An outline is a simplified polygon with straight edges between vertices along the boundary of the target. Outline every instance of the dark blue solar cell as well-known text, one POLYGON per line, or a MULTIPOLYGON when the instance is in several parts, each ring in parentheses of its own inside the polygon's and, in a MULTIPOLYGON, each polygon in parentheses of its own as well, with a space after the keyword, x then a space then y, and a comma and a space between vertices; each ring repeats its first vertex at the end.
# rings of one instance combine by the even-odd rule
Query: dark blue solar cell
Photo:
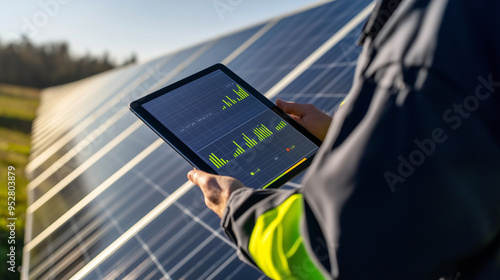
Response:
POLYGON ((232 256, 231 260, 232 261, 222 268, 218 274, 213 276, 213 278, 207 278, 210 279, 222 279, 226 280, 235 279, 249 280, 262 279, 269 279, 269 278, 262 276, 257 270, 253 269, 248 269, 248 266, 240 261, 236 256, 232 256))
MULTIPOLYGON (((57 152, 47 160, 43 162, 37 170, 44 171, 51 167, 56 162, 70 151, 72 156, 68 159, 60 162, 65 164, 61 166, 56 166, 55 171, 51 172, 48 176, 44 174, 44 178, 41 182, 39 178, 31 183, 36 186, 32 194, 34 199, 38 199, 43 194, 74 170, 91 157, 110 142, 103 141, 104 134, 111 139, 115 138, 130 126, 130 121, 124 119, 131 119, 132 115, 126 114, 109 129, 103 131, 101 135, 97 137, 92 137, 92 139, 88 141, 81 141, 78 145, 74 145, 74 143, 67 144, 64 148, 57 152)), ((37 178, 41 173, 36 176, 37 178)))
MULTIPOLYGON (((109 279, 123 279, 133 271, 137 266, 143 262, 153 262, 148 255, 144 250, 142 246, 136 238, 133 238, 125 244, 114 254, 93 271, 97 273, 103 277, 98 279, 106 279, 106 277, 109 279)), ((90 274, 83 279, 95 280, 90 274)))
MULTIPOLYGON (((78 243, 73 234, 67 234, 71 227, 70 222, 66 223, 49 238, 50 244, 59 248, 56 253, 46 246, 46 242, 42 242, 32 250, 31 268, 36 271, 42 269, 37 266, 42 262, 46 265, 48 260, 52 267, 66 260, 60 254, 69 251, 74 255, 84 253, 73 249, 83 243, 87 249, 86 255, 91 258, 95 257, 97 253, 111 244, 116 238, 117 230, 111 225, 116 224, 122 231, 126 230, 150 211, 185 181, 185 177, 169 176, 170 172, 185 174, 192 168, 173 151, 164 145, 142 161, 132 170, 118 180, 91 203, 74 216, 71 221, 77 229, 79 233, 83 233, 78 243), (112 221, 104 216, 113 217, 112 221), (149 177, 143 176, 145 171, 149 177), (178 160, 172 160, 177 156, 178 160), (94 240, 99 240, 98 244, 94 240)), ((209 222, 215 229, 219 223, 214 223, 216 215, 208 211, 204 214, 211 214, 212 218, 209 222)), ((192 206, 202 209, 188 202, 187 206, 192 210, 192 206)), ((191 217, 185 216, 184 220, 189 221, 191 217)), ((204 206, 204 210, 209 210, 204 206)))
MULTIPOLYGON (((131 135, 110 151, 109 156, 103 157, 92 165, 39 207, 33 214, 35 218, 33 221, 33 237, 38 234, 60 216, 102 183, 123 166, 129 162, 133 157, 137 155, 137 151, 144 149, 152 143, 153 139, 147 139, 138 135, 131 135)), ((148 128, 144 127, 138 128, 143 132, 143 136, 151 133, 148 128)))
POLYGON ((218 39, 217 38, 211 47, 197 58, 194 62, 188 65, 184 68, 176 75, 170 80, 173 82, 179 80, 201 70, 213 65, 213 64, 221 62, 253 35, 261 29, 263 26, 262 24, 218 39))
MULTIPOLYGON (((150 275, 163 276, 167 275, 173 279, 206 279, 216 273, 218 279, 222 279, 225 267, 232 262, 226 260, 232 260, 235 251, 227 244, 191 219, 184 219, 182 210, 171 206, 133 239, 124 244, 120 249, 97 268, 103 276, 117 275, 126 276, 142 280, 141 276, 150 275), (151 260, 151 254, 158 260, 155 264, 151 260), (144 248, 148 248, 149 252, 145 252, 144 248), (134 252, 133 256, 126 252, 134 252)), ((260 274, 254 269, 244 265, 243 271, 255 275, 255 280, 260 274)))
POLYGON ((277 98, 302 103, 310 103, 314 104, 321 109, 331 114, 334 110, 346 96, 350 89, 355 70, 357 58, 361 50, 361 47, 355 45, 363 24, 360 24, 343 38, 340 42, 336 44, 300 75, 294 80, 272 99, 274 102, 277 98))
POLYGON ((339 30, 372 1, 336 1, 281 20, 255 43, 228 65, 232 69, 260 91, 264 93, 315 50, 339 30))
MULTIPOLYGON (((74 110, 65 112, 67 114, 74 113, 58 121, 59 122, 71 122, 71 126, 67 124, 58 126, 50 130, 45 137, 52 139, 41 141, 41 145, 37 146, 37 151, 33 155, 37 155, 59 139, 58 135, 64 135, 74 126, 85 120, 96 113, 100 107, 114 98, 136 78, 143 74, 143 67, 151 64, 158 63, 166 58, 162 58, 153 61, 145 65, 130 66, 124 69, 116 70, 101 75, 108 75, 102 78, 110 80, 106 83, 99 83, 95 82, 98 86, 91 85, 88 89, 88 94, 82 95, 85 99, 68 105, 71 106, 78 106, 74 110), (47 137, 51 135, 54 137, 47 137)), ((98 77, 94 77, 94 79, 98 79, 98 77)))

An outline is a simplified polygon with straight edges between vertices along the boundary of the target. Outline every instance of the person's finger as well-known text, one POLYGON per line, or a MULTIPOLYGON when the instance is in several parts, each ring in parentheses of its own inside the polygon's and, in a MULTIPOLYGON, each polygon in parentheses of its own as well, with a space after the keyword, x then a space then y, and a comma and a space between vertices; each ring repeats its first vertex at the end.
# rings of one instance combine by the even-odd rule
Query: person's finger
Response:
POLYGON ((205 188, 206 182, 207 182, 209 177, 213 175, 200 170, 192 170, 188 172, 187 176, 190 181, 194 184, 200 186, 202 189, 205 188))
POLYGON ((194 183, 192 178, 196 169, 194 169, 192 170, 187 173, 187 177, 190 181, 194 183))
POLYGON ((192 170, 188 172, 188 179, 194 184, 200 187, 200 188, 205 195, 206 196, 210 198, 214 193, 218 193, 219 189, 219 188, 215 187, 218 185, 217 180, 217 176, 200 170, 192 170))
POLYGON ((279 99, 276 100, 276 105, 282 110, 286 113, 300 117, 304 116, 304 104, 297 103, 293 102, 289 102, 279 99))
POLYGON ((220 203, 221 197, 221 192, 220 188, 216 187, 217 183, 217 180, 215 175, 207 173, 203 171, 197 170, 192 170, 188 172, 188 179, 195 185, 199 186, 205 198, 205 204, 211 209, 217 212, 215 207, 220 203))
POLYGON ((302 124, 302 118, 298 116, 292 115, 290 115, 294 120, 300 124, 302 124))

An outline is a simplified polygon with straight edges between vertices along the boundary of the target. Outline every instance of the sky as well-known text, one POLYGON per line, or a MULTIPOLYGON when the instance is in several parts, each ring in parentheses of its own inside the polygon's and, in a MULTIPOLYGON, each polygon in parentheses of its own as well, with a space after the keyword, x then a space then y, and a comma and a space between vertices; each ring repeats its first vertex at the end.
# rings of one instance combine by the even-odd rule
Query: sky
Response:
POLYGON ((0 41, 5 42, 18 41, 23 33, 36 43, 68 41, 72 54, 79 56, 88 53, 101 56, 106 50, 114 62, 121 63, 135 52, 140 62, 147 61, 183 47, 187 46, 258 23, 270 18, 324 1, 318 0, 146 0, 140 1, 98 0, 0 0, 0 41))

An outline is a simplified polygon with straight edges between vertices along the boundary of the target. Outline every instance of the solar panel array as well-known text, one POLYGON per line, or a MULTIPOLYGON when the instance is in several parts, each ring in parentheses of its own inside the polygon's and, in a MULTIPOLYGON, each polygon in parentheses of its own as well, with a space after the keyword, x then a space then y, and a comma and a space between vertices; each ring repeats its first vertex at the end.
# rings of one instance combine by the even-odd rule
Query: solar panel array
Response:
MULTIPOLYGON (((238 260, 234 247, 226 238, 219 227, 219 218, 205 207, 201 192, 186 180, 186 174, 192 167, 127 110, 128 102, 218 62, 222 62, 261 92, 273 100, 277 98, 313 104, 330 113, 348 93, 360 49, 355 43, 366 18, 373 7, 371 1, 361 0, 357 1, 339 0, 318 5, 250 27, 244 30, 207 41, 142 64, 116 69, 76 82, 43 90, 38 116, 34 123, 32 153, 27 169, 32 182, 28 186, 29 195, 22 279, 260 279, 265 278, 260 272, 238 260)), ((286 187, 297 187, 301 178, 297 178, 286 187)))

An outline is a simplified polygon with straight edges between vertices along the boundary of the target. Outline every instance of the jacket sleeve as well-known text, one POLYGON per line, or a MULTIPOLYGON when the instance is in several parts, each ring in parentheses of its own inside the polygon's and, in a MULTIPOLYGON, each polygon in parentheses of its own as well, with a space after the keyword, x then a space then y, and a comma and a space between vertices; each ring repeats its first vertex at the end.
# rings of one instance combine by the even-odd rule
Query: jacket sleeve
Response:
POLYGON ((247 263, 262 270, 267 276, 273 279, 325 279, 306 247, 301 231, 301 224, 304 214, 304 204, 302 196, 299 190, 264 190, 242 189, 232 194, 227 204, 221 224, 226 234, 237 246, 238 257, 247 263))

